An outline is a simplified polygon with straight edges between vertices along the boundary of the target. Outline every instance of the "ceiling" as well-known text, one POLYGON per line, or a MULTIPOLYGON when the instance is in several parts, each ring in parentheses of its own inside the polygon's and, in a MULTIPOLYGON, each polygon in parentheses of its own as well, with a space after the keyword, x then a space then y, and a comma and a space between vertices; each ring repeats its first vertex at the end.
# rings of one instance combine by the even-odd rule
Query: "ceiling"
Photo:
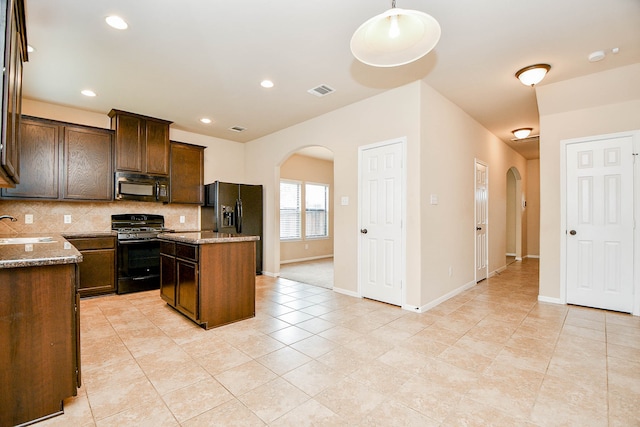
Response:
POLYGON ((525 66, 542 62, 553 65, 542 85, 640 62, 640 0, 547 0, 525 1, 503 0, 397 0, 397 7, 424 11, 439 20, 443 35, 433 52, 413 63, 393 68, 376 68, 359 63, 348 50, 351 36, 361 23, 391 7, 391 0, 279 0, 275 1, 253 0, 214 1, 200 0, 26 0, 28 41, 35 49, 24 68, 23 95, 27 98, 106 114, 113 108, 173 121, 174 128, 239 142, 247 142, 368 97, 420 79, 451 100, 498 137, 528 158, 538 158, 538 140, 513 144, 511 130, 531 126, 538 135, 539 126, 535 89, 521 85, 513 73, 525 66), (121 32, 105 25, 104 17, 113 14, 122 15, 130 27, 121 32), (336 91, 321 98, 306 91, 324 83, 336 91), (595 50, 605 50, 606 59, 592 64, 586 57, 595 50), (263 79, 271 79, 276 85, 268 90, 259 85, 263 79), (91 88, 98 96, 89 99, 79 92, 91 88), (207 125, 198 122, 202 116, 214 120, 207 125), (231 131, 231 127, 247 128, 242 132, 231 131))

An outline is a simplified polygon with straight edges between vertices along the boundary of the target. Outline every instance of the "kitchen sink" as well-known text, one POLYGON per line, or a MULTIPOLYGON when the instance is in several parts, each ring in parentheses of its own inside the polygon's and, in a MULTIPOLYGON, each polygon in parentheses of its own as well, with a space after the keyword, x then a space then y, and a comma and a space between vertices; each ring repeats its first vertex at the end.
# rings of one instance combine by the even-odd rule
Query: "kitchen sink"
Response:
POLYGON ((29 237, 25 238, 0 238, 0 245, 23 244, 46 243, 52 243, 56 241, 51 237, 29 237))

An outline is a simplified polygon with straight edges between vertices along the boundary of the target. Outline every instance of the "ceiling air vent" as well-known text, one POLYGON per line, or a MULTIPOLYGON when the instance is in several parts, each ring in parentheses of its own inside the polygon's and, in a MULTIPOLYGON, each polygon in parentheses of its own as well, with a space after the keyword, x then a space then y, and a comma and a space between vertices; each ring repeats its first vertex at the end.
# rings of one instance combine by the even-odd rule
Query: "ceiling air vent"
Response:
POLYGON ((311 94, 320 97, 325 96, 335 91, 336 90, 326 85, 323 84, 309 90, 307 92, 311 94))
POLYGON ((246 128, 239 126, 234 126, 227 129, 236 132, 242 132, 246 130, 246 128))

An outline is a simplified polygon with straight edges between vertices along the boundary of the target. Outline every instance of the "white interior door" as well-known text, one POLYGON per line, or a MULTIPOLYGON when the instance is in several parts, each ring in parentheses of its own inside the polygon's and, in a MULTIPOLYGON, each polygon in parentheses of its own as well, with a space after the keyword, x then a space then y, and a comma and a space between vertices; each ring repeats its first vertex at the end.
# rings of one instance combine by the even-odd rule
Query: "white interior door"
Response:
POLYGON ((613 138, 566 144, 566 192, 567 196, 566 241, 567 303, 626 312, 631 312, 633 308, 633 268, 634 258, 633 235, 633 147, 631 135, 613 138))
POLYGON ((360 238, 359 275, 361 296, 396 305, 402 305, 402 255, 403 241, 402 237, 403 191, 404 181, 403 160, 404 142, 394 142, 361 150, 360 155, 360 238))
POLYGON ((486 279, 488 274, 488 185, 488 167, 483 163, 476 161, 475 166, 475 260, 475 276, 476 282, 486 279))

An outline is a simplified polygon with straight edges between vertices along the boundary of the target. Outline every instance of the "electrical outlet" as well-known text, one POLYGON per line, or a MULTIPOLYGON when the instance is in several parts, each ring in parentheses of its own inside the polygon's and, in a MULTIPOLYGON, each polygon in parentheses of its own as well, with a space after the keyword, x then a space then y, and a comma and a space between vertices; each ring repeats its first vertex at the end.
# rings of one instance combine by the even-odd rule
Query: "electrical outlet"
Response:
POLYGON ((179 218, 179 222, 182 224, 184 224, 186 220, 185 216, 181 215, 179 218))
POLYGON ((31 214, 25 214, 25 224, 32 224, 33 222, 33 215, 31 214))
POLYGON ((64 223, 66 224, 70 224, 72 222, 71 215, 64 215, 64 223))

